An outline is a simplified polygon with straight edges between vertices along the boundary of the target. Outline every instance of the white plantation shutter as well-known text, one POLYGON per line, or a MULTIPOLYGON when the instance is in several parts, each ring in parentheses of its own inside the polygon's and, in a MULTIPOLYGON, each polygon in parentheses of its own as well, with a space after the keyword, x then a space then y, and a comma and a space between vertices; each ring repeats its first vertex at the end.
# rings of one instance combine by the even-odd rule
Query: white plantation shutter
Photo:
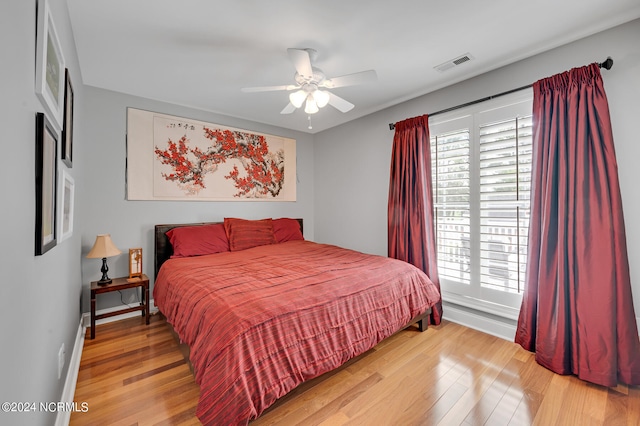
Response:
POLYGON ((532 117, 528 116, 494 123, 480 125, 480 152, 479 156, 480 176, 480 263, 481 267, 480 278, 481 285, 503 291, 519 293, 523 292, 526 263, 527 235, 529 220, 529 200, 532 152, 531 143, 532 117))
POLYGON ((532 156, 531 143, 532 122, 530 94, 517 94, 458 110, 436 120, 430 119, 434 207, 438 257, 438 268, 444 300, 451 299, 479 309, 494 311, 495 304, 505 306, 510 315, 519 308, 525 280, 532 156))
POLYGON ((442 135, 431 138, 432 156, 433 184, 435 211, 436 240, 438 249, 438 271, 440 278, 450 279, 466 284, 470 284, 470 252, 469 248, 470 236, 470 207, 469 203, 470 183, 469 157, 470 153, 469 130, 464 130, 442 135))

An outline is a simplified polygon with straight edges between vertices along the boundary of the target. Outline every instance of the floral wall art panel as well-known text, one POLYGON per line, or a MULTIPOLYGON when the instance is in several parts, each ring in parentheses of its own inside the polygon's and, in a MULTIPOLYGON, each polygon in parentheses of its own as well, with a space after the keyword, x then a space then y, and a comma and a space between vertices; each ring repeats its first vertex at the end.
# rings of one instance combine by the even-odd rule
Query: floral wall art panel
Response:
POLYGON ((296 201, 296 163, 295 140, 179 117, 136 109, 128 107, 127 120, 127 199, 134 200, 263 201, 296 201))

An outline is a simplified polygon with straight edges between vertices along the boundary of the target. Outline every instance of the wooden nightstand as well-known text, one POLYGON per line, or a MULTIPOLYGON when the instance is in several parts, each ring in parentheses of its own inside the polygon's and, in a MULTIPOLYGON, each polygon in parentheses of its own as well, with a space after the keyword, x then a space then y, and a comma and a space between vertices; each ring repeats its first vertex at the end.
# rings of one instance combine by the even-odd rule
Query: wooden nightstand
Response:
POLYGON ((142 316, 146 318, 146 324, 148 325, 150 320, 149 305, 149 279, 144 273, 141 278, 127 278, 129 277, 114 278, 110 284, 102 285, 98 285, 97 281, 91 282, 91 339, 95 339, 95 322, 96 320, 139 310, 142 311, 142 316), (112 312, 96 315, 96 295, 98 294, 133 288, 141 287, 142 292, 141 301, 141 305, 112 312))

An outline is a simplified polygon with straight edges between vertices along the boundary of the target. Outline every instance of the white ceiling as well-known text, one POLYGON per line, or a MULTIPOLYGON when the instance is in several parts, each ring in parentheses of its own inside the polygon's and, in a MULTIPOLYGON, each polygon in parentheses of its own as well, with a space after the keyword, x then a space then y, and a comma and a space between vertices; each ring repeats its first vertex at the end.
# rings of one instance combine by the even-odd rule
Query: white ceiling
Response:
POLYGON ((67 0, 84 84, 305 132, 315 133, 586 36, 640 17, 640 0, 459 0, 445 1, 409 0, 336 0, 314 1, 254 0, 67 0), (313 130, 308 130, 307 116, 301 109, 287 116, 279 113, 288 104, 288 92, 241 93, 243 87, 293 84, 295 70, 287 54, 287 48, 314 48, 319 53, 314 64, 330 78, 374 68, 379 80, 371 84, 332 89, 334 93, 356 105, 349 113, 341 113, 329 106, 312 116, 313 130), (437 72, 434 67, 469 52, 475 58, 446 72, 437 72))

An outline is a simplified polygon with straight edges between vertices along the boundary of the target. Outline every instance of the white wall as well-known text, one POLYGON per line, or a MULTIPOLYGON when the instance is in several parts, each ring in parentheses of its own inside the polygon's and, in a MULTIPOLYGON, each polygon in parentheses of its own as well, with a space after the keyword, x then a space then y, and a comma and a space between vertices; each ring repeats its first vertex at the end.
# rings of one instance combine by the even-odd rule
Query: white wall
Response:
MULTIPOLYGON (((225 217, 238 217, 254 219, 269 217, 289 217, 304 218, 304 238, 313 239, 314 219, 314 169, 312 135, 283 129, 193 109, 86 86, 86 117, 80 124, 90 136, 82 143, 86 146, 78 160, 90 171, 84 176, 82 189, 76 197, 79 215, 83 218, 82 237, 82 255, 86 256, 99 233, 110 233, 113 241, 124 254, 108 259, 110 278, 128 275, 128 248, 143 247, 143 271, 153 280, 153 225, 163 223, 183 223, 221 220, 225 217), (296 139, 297 168, 297 202, 213 202, 191 201, 129 201, 125 200, 126 130, 126 111, 127 107, 159 112, 259 132, 296 139)), ((83 311, 89 312, 89 282, 100 279, 101 260, 97 259, 82 259, 83 311)), ((97 310, 103 309, 123 304, 118 293, 112 293, 99 296, 97 300, 97 310)), ((132 291, 124 292, 124 302, 131 302, 132 291)))
MULTIPOLYGON (((35 114, 45 111, 35 93, 36 0, 5 0, 0 3, 0 55, 3 59, 0 74, 0 112, 2 132, 2 166, 0 170, 0 219, 3 243, 0 247, 0 402, 10 401, 55 402, 60 400, 71 353, 79 327, 81 290, 80 261, 80 233, 75 231, 71 238, 64 241, 42 256, 34 256, 35 207, 35 114), (60 381, 57 372, 58 350, 64 342, 66 348, 65 367, 60 381)), ((83 121, 83 90, 65 0, 49 0, 51 10, 65 59, 74 83, 77 120, 83 121)), ((0 413, 0 424, 41 425, 52 425, 56 415, 43 412, 12 414, 0 413)), ((80 163, 67 170, 81 188, 85 168, 80 163)), ((84 137, 82 129, 76 129, 75 138, 80 142, 84 137)), ((82 218, 77 216, 75 225, 81 227, 82 218)), ((74 154, 82 151, 81 142, 74 154)), ((59 161, 58 169, 66 167, 59 161)))
POLYGON ((609 103, 618 163, 625 218, 632 287, 636 316, 640 317, 640 222, 640 202, 637 186, 640 181, 640 168, 637 164, 640 154, 640 143, 636 125, 640 112, 640 19, 629 23, 418 98, 316 135, 315 148, 315 185, 316 241, 338 244, 376 254, 387 255, 387 201, 391 147, 393 135, 387 124, 447 108, 526 85, 563 71, 590 63, 603 61, 610 55, 614 60, 614 68, 602 72, 609 103))

